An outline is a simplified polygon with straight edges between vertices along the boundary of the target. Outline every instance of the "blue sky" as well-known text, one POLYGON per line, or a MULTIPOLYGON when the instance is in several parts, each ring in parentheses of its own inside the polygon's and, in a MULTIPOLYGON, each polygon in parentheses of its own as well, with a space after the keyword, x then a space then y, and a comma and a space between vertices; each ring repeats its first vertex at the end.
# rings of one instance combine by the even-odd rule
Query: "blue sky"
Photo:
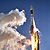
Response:
MULTIPOLYGON (((31 17, 30 12, 30 7, 32 4, 33 8, 34 12, 33 10, 34 14, 34 16, 37 27, 37 29, 38 27, 41 32, 39 35, 41 40, 40 49, 41 50, 50 50, 50 1, 48 0, 0 0, 0 13, 3 12, 3 13, 7 13, 11 10, 18 8, 20 10, 24 9, 25 11, 25 13, 27 20, 26 24, 25 22, 23 26, 18 27, 17 31, 18 30, 22 35, 23 30, 24 31, 24 35, 28 37, 27 38, 30 38, 30 34, 29 32, 30 30, 31 25, 30 21, 31 23, 30 15, 31 17), (29 35, 29 36, 28 36, 28 35, 29 35)), ((29 50, 31 50, 30 48, 29 50)))

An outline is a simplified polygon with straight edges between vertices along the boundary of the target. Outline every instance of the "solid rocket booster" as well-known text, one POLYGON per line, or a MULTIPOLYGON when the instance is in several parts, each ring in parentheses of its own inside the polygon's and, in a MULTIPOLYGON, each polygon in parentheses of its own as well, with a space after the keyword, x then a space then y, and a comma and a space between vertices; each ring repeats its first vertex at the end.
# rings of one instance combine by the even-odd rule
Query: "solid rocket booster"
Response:
POLYGON ((39 39, 38 30, 35 34, 34 41, 34 50, 39 50, 39 39))
POLYGON ((36 33, 36 50, 39 50, 39 39, 38 30, 36 33))
POLYGON ((32 37, 34 33, 33 29, 34 31, 33 20, 33 10, 32 5, 30 11, 31 9, 31 33, 32 37))

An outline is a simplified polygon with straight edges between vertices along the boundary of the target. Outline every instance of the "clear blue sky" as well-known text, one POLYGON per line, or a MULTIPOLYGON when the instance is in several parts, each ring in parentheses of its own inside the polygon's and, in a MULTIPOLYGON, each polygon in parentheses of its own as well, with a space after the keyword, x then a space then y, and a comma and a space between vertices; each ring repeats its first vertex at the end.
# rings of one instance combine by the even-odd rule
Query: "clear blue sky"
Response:
MULTIPOLYGON (((10 10, 18 8, 20 10, 24 9, 25 11, 26 19, 27 17, 27 22, 23 24, 25 25, 18 27, 18 31, 22 34, 22 31, 24 31, 24 35, 28 37, 27 38, 30 38, 30 35, 29 31, 31 26, 30 23, 30 15, 31 17, 30 12, 30 6, 32 5, 33 6, 34 14, 35 21, 37 26, 41 32, 39 35, 40 37, 41 35, 40 40, 41 38, 40 50, 50 50, 50 1, 48 0, 0 0, 0 13, 3 12, 4 13, 8 13, 10 10), (28 36, 28 35, 29 35, 29 36, 28 36)), ((27 49, 30 50, 32 49, 27 49)))

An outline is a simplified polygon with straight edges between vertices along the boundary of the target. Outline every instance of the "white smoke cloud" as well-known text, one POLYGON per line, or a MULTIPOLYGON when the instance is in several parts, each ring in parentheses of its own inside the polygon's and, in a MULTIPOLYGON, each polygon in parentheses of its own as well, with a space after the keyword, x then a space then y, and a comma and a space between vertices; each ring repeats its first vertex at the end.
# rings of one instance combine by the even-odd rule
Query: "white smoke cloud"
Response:
POLYGON ((23 25, 24 22, 26 22, 25 13, 24 15, 24 10, 23 10, 19 12, 19 10, 17 9, 13 10, 11 10, 8 14, 0 13, 0 26, 5 24, 5 23, 13 25, 20 25, 18 26, 23 25))
POLYGON ((13 10, 11 10, 8 14, 0 13, 0 34, 5 33, 7 33, 9 30, 9 34, 11 32, 15 33, 16 32, 12 30, 15 30, 10 27, 14 26, 16 29, 18 25, 19 26, 24 24, 25 21, 26 23, 26 18, 24 12, 24 10, 23 10, 19 12, 19 10, 17 9, 13 10))
POLYGON ((22 50, 26 50, 26 44, 22 45, 21 40, 26 38, 26 37, 18 33, 20 32, 16 31, 18 25, 19 26, 20 26, 24 24, 25 21, 26 23, 26 18, 24 12, 24 10, 20 11, 17 9, 13 10, 11 10, 8 14, 0 13, 0 50, 4 50, 2 49, 9 50, 17 50, 21 49, 22 50), (12 28, 13 25, 16 29, 12 28), (15 47, 18 47, 16 48, 14 48, 14 47, 15 44, 15 47), (20 43, 17 42, 20 41, 20 43), (16 38, 17 38, 17 39, 16 40, 16 38))

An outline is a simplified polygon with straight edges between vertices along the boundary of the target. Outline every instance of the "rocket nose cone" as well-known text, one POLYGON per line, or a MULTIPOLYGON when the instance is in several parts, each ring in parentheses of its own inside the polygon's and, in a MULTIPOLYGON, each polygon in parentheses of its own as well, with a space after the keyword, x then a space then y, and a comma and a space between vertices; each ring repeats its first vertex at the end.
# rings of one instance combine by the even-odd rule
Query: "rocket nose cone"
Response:
POLYGON ((29 10, 33 10, 33 9, 31 4, 31 9, 29 10))

